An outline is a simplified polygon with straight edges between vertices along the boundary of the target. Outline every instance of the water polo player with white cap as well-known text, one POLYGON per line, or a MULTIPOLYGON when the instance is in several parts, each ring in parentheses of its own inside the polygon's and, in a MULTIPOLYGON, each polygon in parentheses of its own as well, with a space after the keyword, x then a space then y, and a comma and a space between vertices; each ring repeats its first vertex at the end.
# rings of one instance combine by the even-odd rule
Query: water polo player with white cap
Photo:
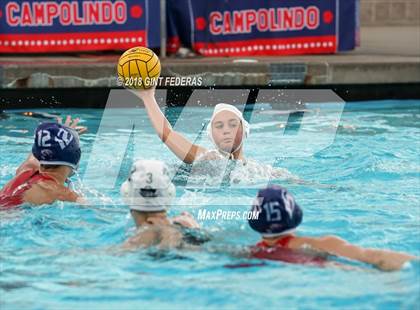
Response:
MULTIPOLYGON (((249 134, 249 124, 243 117, 242 113, 238 109, 232 105, 221 103, 216 105, 210 122, 207 128, 208 136, 215 146, 218 154, 231 159, 244 159, 243 150, 243 144, 244 140, 249 134)), ((152 124, 160 138, 178 158, 185 162, 190 164, 199 158, 202 159, 213 159, 202 156, 209 152, 206 148, 196 145, 191 142, 181 134, 173 130, 169 122, 161 111, 155 99, 155 88, 147 90, 142 90, 135 92, 143 101, 147 112, 152 124)))
POLYGON ((140 247, 156 246, 165 248, 170 247, 178 248, 183 247, 191 236, 186 236, 184 229, 198 229, 199 225, 189 213, 184 212, 179 216, 171 218, 167 217, 167 212, 176 193, 174 184, 171 181, 167 167, 163 162, 155 160, 139 160, 134 163, 128 179, 121 185, 121 193, 125 202, 129 207, 132 216, 138 229, 136 235, 127 240, 124 244, 122 248, 129 249, 140 247))
POLYGON ((33 205, 50 204, 58 200, 63 201, 82 202, 82 199, 73 191, 64 185, 72 174, 77 170, 81 155, 81 151, 79 143, 79 137, 76 127, 80 134, 86 131, 86 127, 77 127, 78 119, 73 121, 68 116, 64 125, 57 123, 43 123, 38 126, 35 132, 35 137, 32 152, 24 163, 17 169, 15 177, 0 191, 0 207, 6 208, 10 208, 18 206, 24 203, 29 203, 33 205))
POLYGON ((397 270, 403 267, 404 263, 417 258, 408 254, 395 252, 387 250, 364 248, 353 245, 336 236, 312 237, 296 236, 295 231, 302 221, 303 213, 293 196, 284 188, 276 185, 272 185, 259 191, 251 210, 253 212, 257 212, 258 218, 253 218, 248 221, 250 227, 261 235, 262 239, 252 250, 252 256, 256 258, 285 261, 291 263, 305 263, 320 265, 326 265, 326 259, 319 256, 313 255, 316 253, 320 254, 337 256, 370 264, 382 270, 397 270), (313 250, 302 254, 302 250, 313 250))

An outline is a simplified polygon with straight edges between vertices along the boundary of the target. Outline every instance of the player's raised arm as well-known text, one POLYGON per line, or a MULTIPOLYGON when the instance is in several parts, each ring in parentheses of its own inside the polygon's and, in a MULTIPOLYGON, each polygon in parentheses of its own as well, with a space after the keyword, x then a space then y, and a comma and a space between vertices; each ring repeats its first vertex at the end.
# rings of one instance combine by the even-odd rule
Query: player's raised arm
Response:
POLYGON ((159 137, 177 157, 186 163, 192 163, 198 155, 206 151, 206 149, 191 142, 181 134, 173 130, 172 127, 160 109, 155 98, 155 88, 150 89, 134 91, 136 95, 142 99, 150 120, 159 137))

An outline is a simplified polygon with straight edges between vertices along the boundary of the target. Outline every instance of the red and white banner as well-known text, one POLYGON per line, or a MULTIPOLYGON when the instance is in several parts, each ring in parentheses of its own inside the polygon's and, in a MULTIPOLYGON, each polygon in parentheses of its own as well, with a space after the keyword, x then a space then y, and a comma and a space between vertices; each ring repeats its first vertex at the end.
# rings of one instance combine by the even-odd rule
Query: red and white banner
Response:
MULTIPOLYGON (((159 43, 159 31, 147 32, 148 24, 151 19, 156 26, 155 18, 150 18, 149 0, 118 0, 114 1, 108 0, 85 1, 81 0, 61 1, 5 1, 0 2, 0 52, 17 52, 25 53, 91 51, 115 49, 126 49, 135 45, 154 46, 159 43)), ((152 12, 159 17, 159 8, 154 5, 152 12)))

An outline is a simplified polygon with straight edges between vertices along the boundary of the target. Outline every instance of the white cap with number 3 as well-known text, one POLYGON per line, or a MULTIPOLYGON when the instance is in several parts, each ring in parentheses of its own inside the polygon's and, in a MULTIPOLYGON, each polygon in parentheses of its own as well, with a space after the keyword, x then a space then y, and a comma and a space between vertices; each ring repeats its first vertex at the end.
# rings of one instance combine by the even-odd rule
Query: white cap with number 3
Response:
POLYGON ((171 202, 176 193, 174 184, 171 181, 168 168, 165 163, 157 160, 139 160, 134 163, 128 179, 121 185, 121 193, 125 202, 129 205, 130 209, 133 210, 148 212, 154 212, 165 211, 171 204, 171 202))

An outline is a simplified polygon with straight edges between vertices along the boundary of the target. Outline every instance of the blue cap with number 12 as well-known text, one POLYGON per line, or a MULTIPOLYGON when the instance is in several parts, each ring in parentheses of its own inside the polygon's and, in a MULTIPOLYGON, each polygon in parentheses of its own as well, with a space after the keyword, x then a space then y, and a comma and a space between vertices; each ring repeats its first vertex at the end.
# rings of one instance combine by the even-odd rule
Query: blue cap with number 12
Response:
POLYGON ((42 123, 37 128, 35 132, 35 139, 32 151, 33 155, 37 158, 42 165, 65 165, 77 170, 81 155, 81 150, 79 144, 79 137, 77 132, 73 129, 57 123, 42 123))
POLYGON ((295 201, 292 195, 283 187, 276 185, 272 185, 260 190, 259 191, 251 210, 253 212, 257 212, 259 216, 255 219, 253 218, 248 221, 251 228, 265 237, 276 237, 287 233, 294 229, 301 223, 303 216, 302 210, 295 201))

